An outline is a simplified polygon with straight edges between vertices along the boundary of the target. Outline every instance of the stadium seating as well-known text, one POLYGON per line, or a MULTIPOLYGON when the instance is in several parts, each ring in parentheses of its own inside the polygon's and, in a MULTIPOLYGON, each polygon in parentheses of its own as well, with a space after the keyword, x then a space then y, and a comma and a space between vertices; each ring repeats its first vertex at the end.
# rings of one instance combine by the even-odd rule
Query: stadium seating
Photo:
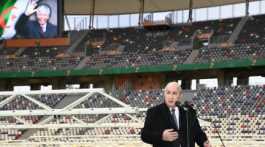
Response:
MULTIPOLYGON (((1 71, 28 71, 51 70, 66 70, 76 68, 82 61, 87 56, 85 64, 82 68, 93 68, 122 67, 126 67, 130 66, 135 67, 143 65, 172 64, 183 64, 188 59, 192 52, 194 39, 205 40, 215 44, 227 42, 239 22, 241 18, 217 20, 212 21, 196 22, 192 24, 173 25, 167 29, 154 29, 150 30, 138 27, 132 28, 105 29, 86 31, 75 31, 69 32, 72 44, 80 38, 81 35, 85 37, 73 51, 69 53, 66 47, 62 47, 44 48, 40 47, 23 49, 0 49, 0 65, 1 71)), ((214 61, 220 61, 230 59, 240 59, 249 57, 258 58, 264 57, 263 33, 260 31, 264 25, 263 21, 264 15, 252 17, 247 21, 238 38, 235 45, 231 45, 226 47, 211 47, 206 44, 201 48, 199 48, 199 55, 192 63, 206 63, 214 61)))
POLYGON ((240 44, 253 43, 264 44, 265 36, 265 30, 264 28, 265 24, 264 19, 264 15, 259 15, 257 16, 250 16, 250 18, 245 25, 240 34, 236 43, 240 44))
POLYGON ((264 51, 265 46, 264 45, 254 44, 245 44, 241 45, 237 45, 232 47, 218 48, 202 48, 199 50, 199 54, 197 58, 196 58, 194 62, 197 63, 209 63, 219 61, 232 60, 249 58, 250 59, 255 59, 264 58, 265 56, 265 49, 264 51))
POLYGON ((0 61, 0 66, 1 70, 0 71, 32 71, 49 70, 53 71, 54 70, 63 70, 74 69, 79 63, 82 59, 81 57, 62 57, 64 58, 44 57, 39 58, 37 57, 32 58, 26 57, 17 57, 13 58, 1 58, 0 61))
MULTIPOLYGON (((238 86, 234 87, 224 87, 208 89, 209 88, 203 88, 194 92, 194 96, 191 101, 197 111, 199 118, 205 121, 210 121, 212 126, 203 126, 203 129, 213 138, 218 138, 218 132, 220 133, 222 138, 225 140, 237 139, 238 140, 246 138, 259 139, 264 140, 265 134, 264 122, 265 118, 265 86, 238 86)), ((148 108, 163 102, 163 91, 159 89, 155 89, 153 90, 140 90, 120 91, 112 92, 114 96, 118 98, 125 103, 133 107, 144 108, 148 108)), ((83 128, 61 129, 51 129, 47 130, 43 129, 37 132, 32 136, 63 135, 111 135, 138 134, 140 130, 138 129, 133 129, 129 127, 121 128, 110 128, 83 128)), ((122 114, 104 115, 75 115, 76 118, 85 122, 96 122, 104 117, 102 121, 106 123, 129 122, 133 121, 129 116, 122 114)), ((77 108, 102 108, 119 107, 119 105, 111 101, 103 96, 95 93, 94 95, 76 107, 77 108)), ((23 97, 19 97, 4 106, 0 110, 12 110, 16 109, 33 110, 39 107, 23 97)), ((64 95, 41 95, 34 98, 53 108, 66 96, 64 95)), ((0 139, 4 140, 8 139, 11 140, 18 139, 23 132, 14 129, 13 131, 7 130, 1 130, 0 139)), ((50 124, 72 123, 76 122, 76 119, 72 118, 72 116, 55 116, 56 118, 50 124)), ((10 124, 19 124, 20 122, 14 118, 2 117, 0 121, 3 124, 7 123, 10 124)), ((40 119, 40 117, 23 117, 24 120, 30 123, 37 123, 40 119)), ((143 121, 146 113, 140 113, 135 116, 143 121)), ((1 97, 2 100, 7 97, 1 97)))
POLYGON ((182 64, 191 52, 191 50, 183 50, 181 51, 170 51, 151 53, 141 54, 131 53, 127 53, 116 55, 101 55, 99 54, 91 56, 89 60, 86 63, 86 67, 94 68, 98 68, 115 67, 126 67, 130 66, 135 67, 143 65, 149 65, 170 64, 182 64))
POLYGON ((193 101, 194 105, 198 112, 199 117, 204 120, 209 120, 212 122, 211 125, 213 127, 204 127, 204 130, 214 138, 218 138, 217 132, 219 132, 224 140, 230 140, 232 139, 240 141, 245 139, 244 138, 264 139, 264 126, 262 127, 264 117, 265 105, 264 106, 265 100, 264 86, 244 86, 246 87, 239 86, 234 87, 229 87, 214 89, 202 89, 196 92, 194 96, 193 101))

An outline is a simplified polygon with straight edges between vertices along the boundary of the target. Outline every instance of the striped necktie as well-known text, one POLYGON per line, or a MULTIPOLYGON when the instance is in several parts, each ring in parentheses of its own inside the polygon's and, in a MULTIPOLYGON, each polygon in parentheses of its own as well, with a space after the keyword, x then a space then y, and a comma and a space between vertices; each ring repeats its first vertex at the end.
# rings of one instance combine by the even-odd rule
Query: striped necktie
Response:
POLYGON ((172 108, 171 110, 171 114, 174 121, 178 129, 179 129, 178 123, 175 113, 175 108, 172 108))

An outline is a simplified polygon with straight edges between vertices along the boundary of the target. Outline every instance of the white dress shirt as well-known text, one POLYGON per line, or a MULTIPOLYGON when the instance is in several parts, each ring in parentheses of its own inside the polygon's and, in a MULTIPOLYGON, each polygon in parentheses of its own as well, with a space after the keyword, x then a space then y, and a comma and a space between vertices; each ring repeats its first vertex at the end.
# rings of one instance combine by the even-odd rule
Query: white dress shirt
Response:
POLYGON ((43 30, 41 31, 46 32, 47 23, 43 25, 41 25, 41 28, 43 30))

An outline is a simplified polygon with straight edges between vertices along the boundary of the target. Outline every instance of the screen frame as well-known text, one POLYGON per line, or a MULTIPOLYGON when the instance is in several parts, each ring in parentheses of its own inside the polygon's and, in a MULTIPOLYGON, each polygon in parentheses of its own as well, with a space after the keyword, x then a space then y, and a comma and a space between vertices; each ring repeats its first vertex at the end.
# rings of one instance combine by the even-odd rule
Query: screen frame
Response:
MULTIPOLYGON (((63 30, 64 24, 64 10, 63 5, 64 7, 64 1, 62 0, 57 0, 55 1, 57 6, 56 5, 57 13, 55 10, 57 16, 56 16, 55 20, 57 24, 56 26, 57 32, 55 37, 40 38, 36 38, 26 37, 27 36, 21 37, 17 36, 17 32, 13 37, 9 38, 2 38, 0 41, 10 40, 21 39, 46 39, 59 38, 63 37, 63 33, 64 29, 63 30)), ((40 0, 39 2, 41 3, 42 1, 46 1, 44 0, 40 0)))
POLYGON ((63 37, 64 27, 64 22, 63 24, 64 20, 64 7, 63 9, 64 5, 64 1, 62 0, 57 0, 57 29, 58 37, 63 37))

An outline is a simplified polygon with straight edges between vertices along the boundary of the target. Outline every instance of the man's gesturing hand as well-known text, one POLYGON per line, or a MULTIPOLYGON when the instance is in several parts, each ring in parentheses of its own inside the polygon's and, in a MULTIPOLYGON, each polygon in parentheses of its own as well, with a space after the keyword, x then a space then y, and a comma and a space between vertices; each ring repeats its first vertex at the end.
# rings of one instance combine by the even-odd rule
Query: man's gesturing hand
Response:
POLYGON ((164 129, 162 136, 162 140, 167 141, 173 141, 177 139, 178 138, 178 134, 175 130, 174 132, 174 129, 166 129, 165 131, 164 129))
POLYGON ((25 14, 26 16, 30 16, 31 15, 37 11, 37 8, 36 10, 38 0, 30 0, 28 3, 28 5, 26 9, 25 14))

